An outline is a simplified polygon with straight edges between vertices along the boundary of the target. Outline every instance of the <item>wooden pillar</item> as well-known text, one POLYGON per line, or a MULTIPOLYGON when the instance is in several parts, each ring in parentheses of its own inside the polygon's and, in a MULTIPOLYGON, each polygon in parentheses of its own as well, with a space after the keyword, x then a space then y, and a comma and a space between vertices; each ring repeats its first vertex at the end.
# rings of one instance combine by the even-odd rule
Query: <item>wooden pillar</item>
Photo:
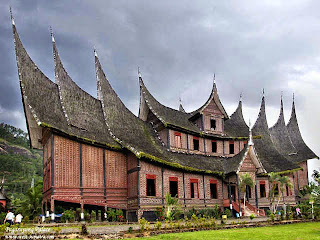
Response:
POLYGON ((161 170, 162 178, 161 176, 162 180, 161 178, 162 186, 162 205, 164 205, 164 169, 162 166, 161 170))
POLYGON ((205 177, 203 174, 203 191, 204 203, 206 206, 206 195, 205 182, 205 177))
POLYGON ((241 203, 240 195, 239 180, 238 173, 236 176, 237 185, 238 193, 239 208, 239 215, 242 216, 241 203))
MULTIPOLYGON (((105 151, 105 149, 103 149, 103 181, 104 191, 104 195, 105 203, 107 203, 106 188, 106 159, 105 154, 106 156, 105 151)), ((128 180, 128 177, 127 178, 128 180)))
POLYGON ((99 211, 97 206, 95 211, 96 213, 96 221, 99 221, 99 211))
POLYGON ((79 162, 80 178, 80 194, 82 199, 83 195, 83 184, 82 171, 83 173, 82 166, 82 145, 83 144, 79 143, 79 162))
POLYGON ((81 204, 80 209, 81 207, 80 220, 83 221, 84 221, 84 205, 82 201, 81 204))
POLYGON ((230 206, 232 206, 232 200, 231 191, 231 187, 229 177, 228 178, 228 197, 230 202, 230 206))
MULTIPOLYGON (((138 170, 137 175, 138 175, 137 184, 137 195, 138 209, 140 209, 140 159, 137 159, 137 166, 138 170)), ((139 212, 138 214, 138 220, 139 218, 139 212)))
MULTIPOLYGON (((185 176, 183 171, 183 185, 184 199, 184 205, 186 204, 185 197, 186 199, 185 186, 185 176)), ((185 207, 186 207, 186 206, 185 205, 185 207)))
POLYGON ((52 133, 51 138, 51 183, 52 193, 50 194, 54 195, 54 136, 52 133))
POLYGON ((256 181, 255 187, 255 191, 256 205, 257 210, 259 208, 258 197, 257 184, 257 179, 256 181))
POLYGON ((51 215, 51 219, 50 217, 52 223, 53 222, 55 221, 55 215, 54 210, 55 212, 55 206, 53 196, 51 199, 50 205, 51 215))

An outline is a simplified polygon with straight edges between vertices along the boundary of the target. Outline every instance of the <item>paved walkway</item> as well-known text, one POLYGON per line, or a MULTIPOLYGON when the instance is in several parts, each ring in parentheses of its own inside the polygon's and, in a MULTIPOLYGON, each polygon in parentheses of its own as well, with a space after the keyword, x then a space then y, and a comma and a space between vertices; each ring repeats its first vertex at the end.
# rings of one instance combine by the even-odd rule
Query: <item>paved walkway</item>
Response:
MULTIPOLYGON (((138 230, 140 225, 136 224, 132 224, 114 225, 106 225, 109 223, 105 222, 106 226, 100 225, 94 226, 87 225, 89 233, 92 234, 115 234, 121 232, 127 232, 130 226, 134 230, 138 230)), ((267 221, 268 217, 261 217, 255 218, 251 221, 250 218, 246 217, 239 219, 231 219, 227 220, 226 224, 230 224, 232 222, 240 222, 247 221, 247 223, 252 222, 260 222, 267 221)), ((81 224, 80 227, 62 227, 61 234, 76 233, 80 233, 81 231, 81 224)), ((219 224, 222 222, 219 220, 217 220, 217 224, 219 224)), ((151 228, 153 228, 154 224, 151 224, 151 228)))

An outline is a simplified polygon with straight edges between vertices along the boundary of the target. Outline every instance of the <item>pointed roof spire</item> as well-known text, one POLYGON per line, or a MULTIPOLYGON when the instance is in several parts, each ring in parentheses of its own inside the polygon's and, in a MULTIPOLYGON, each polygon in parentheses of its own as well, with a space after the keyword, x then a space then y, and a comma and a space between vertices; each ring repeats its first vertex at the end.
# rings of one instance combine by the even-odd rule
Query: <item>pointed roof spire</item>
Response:
POLYGON ((263 87, 263 91, 262 94, 263 92, 262 96, 265 97, 265 89, 263 87))
POLYGON ((182 101, 180 96, 179 98, 179 111, 186 113, 185 112, 185 111, 182 105, 182 101))
POLYGON ((242 102, 242 91, 240 94, 239 102, 242 102))
POLYGON ((316 158, 320 159, 319 158, 305 143, 302 137, 297 119, 296 115, 294 93, 293 95, 292 110, 290 119, 287 125, 286 125, 291 139, 294 146, 297 150, 298 154, 297 157, 297 161, 301 162, 309 159, 316 158))
POLYGON ((252 134, 251 121, 249 117, 249 143, 248 141, 249 146, 253 146, 254 144, 252 138, 252 134))
POLYGON ((95 46, 94 48, 94 53, 95 57, 99 57, 98 56, 95 46))
POLYGON ((13 15, 11 5, 9 8, 11 20, 12 21, 12 25, 16 26, 15 25, 15 23, 13 15))
POLYGON ((52 28, 50 25, 50 32, 53 44, 54 42, 55 44, 55 40, 52 28))
POLYGON ((142 77, 139 66, 138 67, 138 77, 141 78, 142 78, 142 77))

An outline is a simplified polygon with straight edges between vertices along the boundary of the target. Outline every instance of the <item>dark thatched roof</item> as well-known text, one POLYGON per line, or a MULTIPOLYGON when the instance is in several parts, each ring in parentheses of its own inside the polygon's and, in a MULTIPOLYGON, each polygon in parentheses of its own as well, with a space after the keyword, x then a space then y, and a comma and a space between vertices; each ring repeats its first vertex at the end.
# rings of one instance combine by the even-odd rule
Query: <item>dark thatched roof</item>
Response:
POLYGON ((225 170, 223 165, 223 161, 226 158, 217 157, 213 157, 202 155, 193 155, 168 151, 168 149, 162 145, 158 137, 149 123, 143 121, 130 112, 122 102, 111 86, 104 73, 98 58, 96 56, 96 71, 98 83, 98 87, 99 95, 101 98, 106 123, 114 136, 121 144, 134 153, 137 157, 165 164, 176 167, 192 170, 199 170, 205 172, 218 172, 223 173, 225 170))
MULTIPOLYGON (((60 100, 58 86, 46 77, 33 62, 23 46, 16 29, 15 25, 13 25, 13 31, 15 43, 16 55, 17 60, 21 91, 24 104, 25 112, 31 109, 33 114, 31 117, 26 113, 27 122, 30 122, 34 117, 37 122, 38 126, 50 127, 51 128, 72 136, 92 141, 96 141, 102 144, 105 144, 110 147, 121 148, 108 134, 100 135, 97 128, 95 132, 90 129, 82 129, 70 126, 66 120, 60 100)), ((83 115, 89 115, 91 112, 83 112, 76 116, 80 118, 83 115)), ((94 109, 93 114, 95 114, 102 107, 94 109)), ((33 136, 32 129, 31 131, 28 127, 29 135, 33 136)), ((38 143, 38 138, 33 141, 38 143)), ((82 111, 88 111, 91 109, 85 109, 82 111)), ((100 114, 102 115, 102 110, 100 114)))
POLYGON ((103 112, 101 106, 101 102, 84 91, 72 80, 64 68, 60 58, 58 52, 55 41, 53 41, 53 51, 55 62, 55 71, 56 81, 59 87, 59 92, 62 106, 68 122, 70 126, 75 131, 79 131, 85 134, 89 134, 91 139, 95 140, 99 142, 104 142, 116 145, 113 139, 109 133, 104 121, 103 112))
POLYGON ((252 134, 256 136, 260 135, 262 137, 259 139, 253 139, 254 144, 258 157, 258 158, 268 173, 269 172, 280 172, 288 170, 298 169, 300 167, 293 163, 280 153, 278 151, 275 147, 271 138, 267 122, 265 108, 265 100, 263 96, 260 111, 258 117, 252 129, 252 134))
POLYGON ((213 83, 213 87, 210 95, 208 99, 205 103, 205 104, 201 106, 201 107, 194 111, 190 113, 191 117, 192 118, 197 115, 202 114, 203 110, 209 105, 211 101, 214 101, 221 112, 224 116, 225 119, 228 119, 229 117, 222 104, 220 100, 219 96, 217 92, 217 89, 215 81, 213 83))
POLYGON ((296 153, 297 151, 293 145, 288 132, 285 122, 283 110, 283 103, 281 98, 281 103, 280 114, 278 119, 274 126, 273 126, 269 129, 271 136, 271 138, 277 150, 282 154, 288 158, 291 159, 289 155, 296 153))
POLYGON ((233 173, 237 172, 238 169, 242 160, 243 160, 248 152, 248 144, 246 144, 244 148, 240 151, 240 153, 231 158, 228 158, 223 161, 224 168, 226 173, 233 173))
POLYGON ((247 125, 244 120, 242 112, 242 101, 239 101, 238 107, 237 108, 235 112, 231 115, 229 119, 227 119, 224 123, 224 129, 225 133, 229 136, 236 137, 247 137, 249 134, 249 129, 247 125))
POLYGON ((308 160, 308 159, 319 158, 305 143, 301 135, 296 115, 295 106, 295 104, 293 100, 291 117, 287 125, 287 129, 290 136, 290 138, 297 151, 297 155, 293 155, 290 157, 296 161, 296 162, 300 162, 308 160))
POLYGON ((186 112, 176 110, 165 106, 160 103, 153 97, 145 86, 143 82, 141 77, 139 78, 140 84, 140 86, 141 94, 146 102, 147 105, 152 112, 161 122, 167 126, 174 126, 187 130, 198 133, 200 133, 200 129, 194 124, 190 121, 189 120, 190 114, 184 113, 186 112))

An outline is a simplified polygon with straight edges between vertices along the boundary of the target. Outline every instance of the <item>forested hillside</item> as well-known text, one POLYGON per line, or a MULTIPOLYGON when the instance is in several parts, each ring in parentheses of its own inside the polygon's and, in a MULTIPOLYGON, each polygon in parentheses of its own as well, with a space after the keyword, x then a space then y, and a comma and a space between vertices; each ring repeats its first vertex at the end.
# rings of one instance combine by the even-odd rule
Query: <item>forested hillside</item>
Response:
POLYGON ((14 195, 16 197, 25 194, 27 190, 31 186, 32 178, 37 182, 42 180, 42 151, 31 149, 29 143, 28 134, 22 130, 13 126, 4 123, 0 123, 0 178, 4 177, 5 181, 4 185, 8 196, 14 195))

